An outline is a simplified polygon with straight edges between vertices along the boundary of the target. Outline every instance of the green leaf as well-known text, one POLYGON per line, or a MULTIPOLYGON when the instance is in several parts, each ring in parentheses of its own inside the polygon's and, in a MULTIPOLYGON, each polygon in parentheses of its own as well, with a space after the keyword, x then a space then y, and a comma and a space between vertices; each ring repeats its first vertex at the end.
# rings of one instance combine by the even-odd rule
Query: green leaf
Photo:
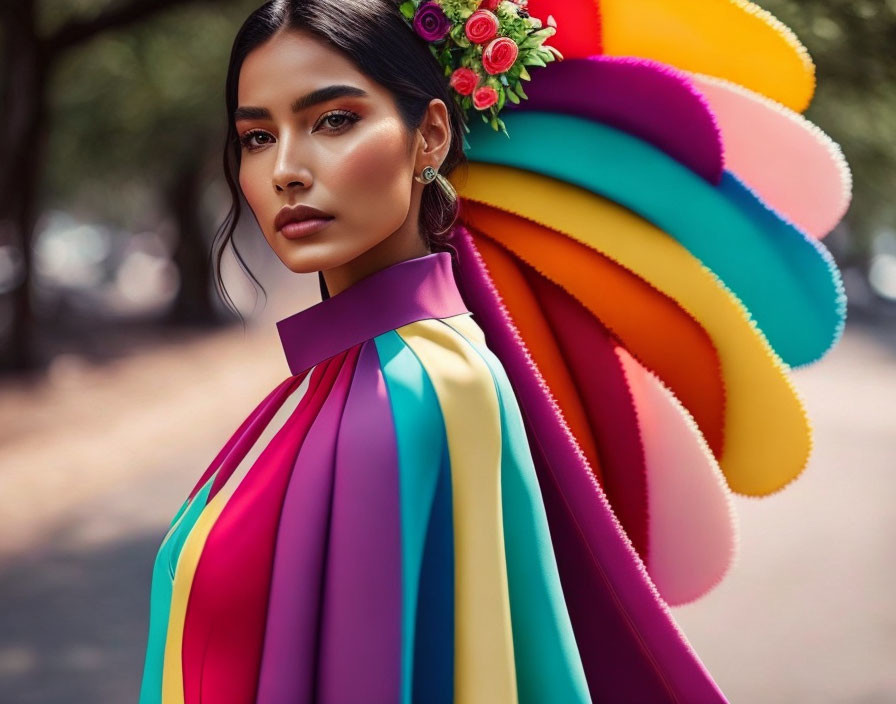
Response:
POLYGON ((561 52, 555 47, 551 45, 546 45, 548 50, 558 59, 562 60, 564 58, 561 52))
POLYGON ((531 80, 531 77, 526 68, 521 63, 520 65, 520 76, 519 76, 521 80, 531 80))
POLYGON ((541 58, 536 55, 530 55, 523 60, 523 64, 526 65, 546 66, 545 62, 541 58))
POLYGON ((515 91, 513 90, 507 92, 507 98, 513 103, 518 104, 521 102, 515 91))
POLYGON ((399 8, 403 16, 409 19, 413 19, 416 12, 416 8, 415 3, 410 0, 401 4, 399 8))

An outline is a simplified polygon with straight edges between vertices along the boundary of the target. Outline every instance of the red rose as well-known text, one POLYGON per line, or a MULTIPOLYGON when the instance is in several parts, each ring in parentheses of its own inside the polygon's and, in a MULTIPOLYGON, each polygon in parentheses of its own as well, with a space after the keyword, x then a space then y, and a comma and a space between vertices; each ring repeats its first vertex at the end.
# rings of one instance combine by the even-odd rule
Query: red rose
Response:
POLYGON ((485 69, 489 74, 496 74, 504 72, 511 68, 518 56, 518 47, 515 41, 508 37, 498 37, 490 42, 483 51, 482 62, 485 69))
POLYGON ((477 10, 470 15, 466 21, 464 29, 467 37, 471 42, 478 44, 483 44, 496 35, 500 25, 499 20, 496 15, 488 10, 477 10))
POLYGON ((472 70, 465 67, 455 69, 449 78, 449 85, 457 92, 462 95, 469 95, 475 88, 478 82, 478 75, 472 70))
POLYGON ((495 10, 502 0, 482 0, 479 6, 479 9, 495 10))
POLYGON ((483 85, 475 89, 473 93, 473 106, 478 110, 482 110, 486 109, 497 102, 498 98, 498 94, 495 88, 487 85, 483 85))

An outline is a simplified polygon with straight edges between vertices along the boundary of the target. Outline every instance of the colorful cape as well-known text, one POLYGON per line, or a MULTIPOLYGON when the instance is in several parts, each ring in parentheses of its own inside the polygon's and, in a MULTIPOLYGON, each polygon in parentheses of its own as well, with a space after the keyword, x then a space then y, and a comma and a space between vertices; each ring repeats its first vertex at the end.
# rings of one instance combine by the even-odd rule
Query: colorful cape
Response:
POLYGON ((512 385, 460 293, 449 252, 438 252, 385 267, 332 297, 277 323, 290 373, 243 422, 202 475, 173 519, 157 555, 153 575, 149 634, 140 704, 356 702, 482 703, 635 701, 708 703, 725 701, 676 626, 589 473, 568 461, 557 417, 532 416, 540 431, 531 436, 512 385), (549 524, 544 500, 552 507, 555 524, 549 524))
POLYGON ((498 93, 518 92, 501 113, 511 139, 474 120, 463 144, 469 162, 449 175, 462 203, 447 251, 395 264, 278 323, 291 374, 265 398, 216 457, 175 516, 156 560, 141 704, 232 703, 624 702, 710 704, 726 701, 671 618, 668 606, 694 602, 718 584, 733 564, 738 537, 731 493, 762 498, 785 488, 805 470, 812 445, 811 423, 788 373, 821 359, 842 336, 847 306, 840 273, 822 240, 845 214, 851 195, 850 171, 837 144, 802 116, 816 85, 811 58, 792 32, 766 11, 744 0, 528 0, 529 14, 557 21, 551 43, 565 58, 525 73, 526 88, 497 83, 498 93))

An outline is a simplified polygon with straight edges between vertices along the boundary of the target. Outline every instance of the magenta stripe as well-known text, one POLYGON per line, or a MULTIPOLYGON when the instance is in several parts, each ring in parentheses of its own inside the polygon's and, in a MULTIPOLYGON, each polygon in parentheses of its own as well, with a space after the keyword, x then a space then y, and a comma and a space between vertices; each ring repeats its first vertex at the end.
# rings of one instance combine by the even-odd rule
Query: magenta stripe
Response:
POLYGON ((335 475, 321 627, 319 674, 317 697, 320 702, 399 702, 401 687, 401 544, 398 463, 395 432, 391 409, 375 343, 370 340, 363 345, 338 434, 335 475))
POLYGON ((355 370, 358 350, 350 350, 329 394, 302 445, 286 492, 278 529, 257 699, 257 704, 311 704, 314 700, 317 641, 328 528, 335 464, 336 440, 355 370))
POLYGON ((538 111, 571 114, 618 128, 653 144, 715 186, 720 182, 724 167, 722 135, 708 101, 687 73, 669 65, 647 58, 595 55, 552 63, 532 73, 532 80, 524 87, 529 98, 517 105, 507 102, 508 112, 538 111))

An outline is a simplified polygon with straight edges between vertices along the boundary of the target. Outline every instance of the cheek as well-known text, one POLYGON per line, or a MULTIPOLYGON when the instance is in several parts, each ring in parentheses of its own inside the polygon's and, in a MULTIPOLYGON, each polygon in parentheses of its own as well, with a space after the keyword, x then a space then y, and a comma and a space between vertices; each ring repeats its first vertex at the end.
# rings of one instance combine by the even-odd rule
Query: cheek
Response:
POLYGON ((334 190, 341 198, 342 210, 354 223, 364 223, 373 230, 387 229, 396 230, 407 216, 412 188, 411 162, 407 149, 406 137, 398 126, 390 122, 381 128, 367 133, 365 137, 344 154, 332 174, 334 190))
POLYGON ((272 228, 272 222, 280 206, 277 201, 276 197, 272 197, 269 177, 267 181, 264 167, 260 166, 257 159, 249 159, 242 162, 240 166, 238 178, 240 188, 250 210, 255 217, 262 232, 271 245, 275 247, 276 241, 272 228))
POLYGON ((240 165, 239 174, 239 184, 242 191, 248 204, 253 211, 256 211, 263 206, 262 199, 263 181, 260 173, 257 173, 257 168, 253 168, 253 162, 244 160, 240 165))

